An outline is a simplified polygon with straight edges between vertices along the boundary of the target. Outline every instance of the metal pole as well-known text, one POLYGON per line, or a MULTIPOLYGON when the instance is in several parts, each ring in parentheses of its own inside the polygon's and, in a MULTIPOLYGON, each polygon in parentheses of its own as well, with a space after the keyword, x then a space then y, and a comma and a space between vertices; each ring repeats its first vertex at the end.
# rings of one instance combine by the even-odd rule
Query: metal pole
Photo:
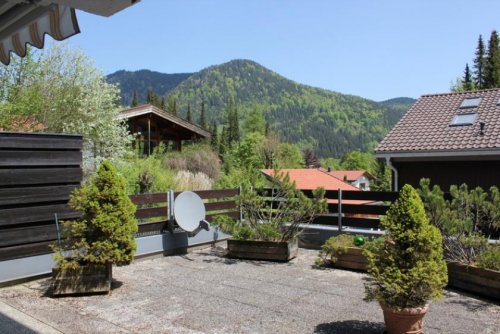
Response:
POLYGON ((342 191, 339 187, 338 192, 338 230, 341 231, 342 231, 342 191))
POLYGON ((240 184, 239 189, 239 202, 240 200, 239 207, 239 212, 240 210, 239 214, 240 224, 243 220, 243 212, 241 202, 241 200, 242 188, 240 184))
POLYGON ((149 117, 148 119, 148 156, 150 156, 151 152, 151 121, 149 117))

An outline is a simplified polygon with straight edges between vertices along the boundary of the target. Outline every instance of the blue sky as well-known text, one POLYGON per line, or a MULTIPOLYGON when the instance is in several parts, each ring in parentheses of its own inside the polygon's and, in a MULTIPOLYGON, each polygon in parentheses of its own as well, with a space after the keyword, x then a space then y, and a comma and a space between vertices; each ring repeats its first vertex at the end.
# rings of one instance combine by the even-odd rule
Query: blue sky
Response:
POLYGON ((418 97, 422 94, 448 91, 452 80, 461 75, 466 62, 471 62, 479 33, 487 40, 492 30, 500 30, 500 1, 495 0, 241 0, 143 0, 137 4, 109 18, 104 18, 82 12, 78 13, 81 34, 68 40, 69 44, 81 47, 106 74, 122 69, 130 70, 147 69, 168 73, 190 72, 238 58, 251 59, 288 78, 301 83, 373 99, 377 101, 400 96, 418 97))

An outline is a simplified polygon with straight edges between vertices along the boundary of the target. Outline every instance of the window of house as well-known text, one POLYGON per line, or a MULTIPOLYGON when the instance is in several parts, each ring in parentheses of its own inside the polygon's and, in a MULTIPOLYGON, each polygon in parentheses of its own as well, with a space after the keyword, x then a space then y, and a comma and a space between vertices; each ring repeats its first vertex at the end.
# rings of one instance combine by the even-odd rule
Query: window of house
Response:
POLYGON ((469 113, 465 114, 458 114, 454 116, 452 122, 450 123, 450 127, 451 126, 472 125, 477 117, 477 113, 469 113))
POLYGON ((366 183, 360 183, 359 185, 359 189, 364 190, 366 189, 366 183))
POLYGON ((460 106, 460 109, 478 107, 481 101, 481 98, 479 97, 475 98, 467 98, 463 100, 460 106))

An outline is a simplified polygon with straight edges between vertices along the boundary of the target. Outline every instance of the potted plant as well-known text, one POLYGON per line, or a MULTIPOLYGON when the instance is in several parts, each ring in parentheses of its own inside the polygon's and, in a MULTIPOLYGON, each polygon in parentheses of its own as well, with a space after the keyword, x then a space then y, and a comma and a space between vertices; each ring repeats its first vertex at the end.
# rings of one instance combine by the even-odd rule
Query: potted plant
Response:
POLYGON ((287 261, 295 257, 298 252, 298 236, 302 231, 304 224, 308 224, 319 214, 326 211, 326 202, 324 198, 324 189, 319 188, 313 192, 314 198, 307 198, 302 191, 296 189, 295 183, 291 182, 288 175, 277 172, 266 194, 260 194, 254 191, 248 192, 240 196, 239 202, 243 211, 243 220, 239 222, 225 220, 218 222, 223 231, 230 234, 234 237, 228 241, 228 256, 233 257, 251 259, 287 261))
POLYGON ((121 265, 131 264, 136 250, 135 234, 137 230, 137 222, 135 218, 135 207, 126 194, 124 181, 109 162, 103 162, 96 174, 89 183, 71 193, 69 206, 82 213, 81 220, 63 223, 63 238, 61 242, 52 246, 57 263, 53 271, 53 279, 52 290, 54 295, 74 294, 98 292, 108 292, 111 286, 112 274, 112 264, 121 265))
POLYGON ((318 257, 316 260, 316 264, 322 266, 330 265, 337 268, 365 271, 367 270, 367 260, 363 253, 365 247, 369 244, 375 242, 383 242, 383 238, 377 238, 373 239, 360 236, 355 236, 348 234, 342 234, 329 238, 322 246, 318 257))
POLYGON ((443 290, 447 283, 447 268, 443 256, 441 235, 438 229, 430 224, 424 210, 423 204, 416 190, 408 184, 401 189, 399 197, 391 206, 381 223, 386 232, 384 243, 368 245, 365 251, 368 262, 368 272, 371 276, 365 284, 366 300, 375 300, 379 302, 383 310, 387 332, 391 334, 412 333, 422 333, 423 327, 423 318, 428 309, 428 301, 442 298, 443 290))

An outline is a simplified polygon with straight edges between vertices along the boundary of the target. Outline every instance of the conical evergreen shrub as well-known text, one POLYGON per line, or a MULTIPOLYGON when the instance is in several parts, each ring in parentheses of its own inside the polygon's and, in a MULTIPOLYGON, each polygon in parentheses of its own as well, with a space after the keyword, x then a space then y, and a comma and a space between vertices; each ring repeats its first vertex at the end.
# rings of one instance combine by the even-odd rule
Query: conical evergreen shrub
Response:
POLYGON ((108 162, 103 162, 96 174, 88 184, 74 191, 71 195, 69 205, 74 209, 83 213, 81 220, 73 222, 66 222, 63 229, 64 233, 64 243, 62 247, 54 247, 60 269, 75 269, 81 264, 91 263, 98 264, 107 264, 126 265, 132 262, 136 249, 135 234, 138 228, 137 221, 135 215, 136 208, 125 192, 125 180, 118 175, 115 168, 108 162))
POLYGON ((430 224, 424 210, 423 204, 416 190, 409 185, 405 185, 402 189, 399 197, 391 206, 386 215, 382 220, 382 226, 386 230, 385 243, 370 245, 365 251, 368 261, 368 271, 371 277, 365 285, 366 295, 366 300, 376 300, 392 308, 399 309, 421 307, 425 306, 428 301, 442 297, 442 291, 447 283, 447 267, 443 259, 442 238, 438 229, 430 224))

